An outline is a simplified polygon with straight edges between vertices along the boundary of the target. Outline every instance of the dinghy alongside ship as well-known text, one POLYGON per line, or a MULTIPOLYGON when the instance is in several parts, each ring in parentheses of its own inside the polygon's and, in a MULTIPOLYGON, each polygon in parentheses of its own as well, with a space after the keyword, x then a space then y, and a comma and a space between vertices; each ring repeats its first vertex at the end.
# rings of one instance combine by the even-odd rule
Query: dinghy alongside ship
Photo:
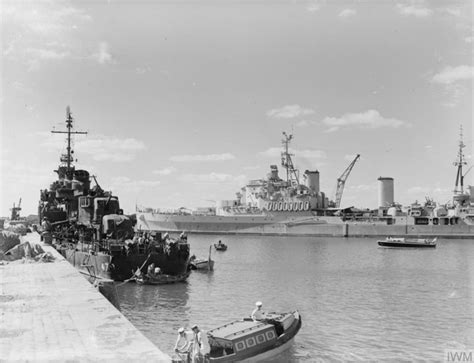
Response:
POLYGON ((180 282, 185 282, 190 275, 190 271, 177 275, 158 274, 154 275, 144 274, 139 274, 134 278, 135 282, 141 285, 157 285, 172 284, 180 282))

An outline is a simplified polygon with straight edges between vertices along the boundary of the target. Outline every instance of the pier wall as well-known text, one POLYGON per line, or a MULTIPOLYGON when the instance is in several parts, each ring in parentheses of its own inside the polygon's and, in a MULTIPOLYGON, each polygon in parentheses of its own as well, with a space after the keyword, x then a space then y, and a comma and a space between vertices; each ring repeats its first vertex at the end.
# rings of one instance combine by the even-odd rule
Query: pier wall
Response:
MULTIPOLYGON (((42 245, 44 250, 51 253, 55 258, 54 262, 42 263, 20 260, 0 265, 0 361, 106 361, 127 362, 132 361, 171 362, 171 358, 162 352, 128 321, 107 299, 58 253, 52 247, 42 245)), ((25 240, 33 242, 27 235, 25 240)))

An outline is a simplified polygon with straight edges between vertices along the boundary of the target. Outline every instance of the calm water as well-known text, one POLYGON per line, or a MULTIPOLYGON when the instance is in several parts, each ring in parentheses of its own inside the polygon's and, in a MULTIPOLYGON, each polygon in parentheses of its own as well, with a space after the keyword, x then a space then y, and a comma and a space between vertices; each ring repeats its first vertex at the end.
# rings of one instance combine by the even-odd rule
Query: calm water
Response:
MULTIPOLYGON (((445 349, 474 349, 474 240, 440 240, 435 250, 411 250, 379 248, 373 239, 248 237, 223 236, 222 241, 230 246, 226 252, 213 252, 213 258, 216 262, 214 272, 193 272, 187 283, 165 286, 141 286, 131 283, 117 287, 123 313, 153 342, 165 352, 172 354, 177 329, 181 326, 189 327, 195 323, 205 330, 250 314, 257 300, 263 301, 265 311, 286 311, 298 309, 303 317, 303 325, 292 347, 280 361, 381 361, 420 360, 443 361, 445 349)), ((190 235, 191 252, 202 258, 207 257, 209 245, 217 241, 217 236, 190 235)))

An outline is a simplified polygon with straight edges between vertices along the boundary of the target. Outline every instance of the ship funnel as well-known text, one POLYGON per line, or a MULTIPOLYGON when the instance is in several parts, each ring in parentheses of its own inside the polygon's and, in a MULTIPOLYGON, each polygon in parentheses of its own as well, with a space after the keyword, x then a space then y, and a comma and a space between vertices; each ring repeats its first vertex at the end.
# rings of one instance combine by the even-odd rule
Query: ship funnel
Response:
POLYGON ((379 184, 379 195, 378 199, 379 203, 379 207, 387 207, 391 206, 394 202, 394 179, 390 177, 380 177, 378 178, 379 184))
POLYGON ((82 185, 82 189, 87 194, 90 189, 90 175, 88 171, 84 170, 76 170, 75 169, 74 174, 73 184, 78 185, 78 184, 82 185))
POLYGON ((313 171, 305 170, 304 174, 306 178, 306 185, 312 192, 316 194, 319 193, 320 189, 320 180, 319 171, 313 171))

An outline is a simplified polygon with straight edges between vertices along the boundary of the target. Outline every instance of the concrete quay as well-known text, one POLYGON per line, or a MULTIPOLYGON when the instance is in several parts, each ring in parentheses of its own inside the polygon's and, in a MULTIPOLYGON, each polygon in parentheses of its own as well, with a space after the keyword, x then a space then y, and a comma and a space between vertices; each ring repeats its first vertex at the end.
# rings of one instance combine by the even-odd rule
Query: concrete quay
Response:
MULTIPOLYGON (((0 361, 69 361, 74 362, 103 361, 126 362, 124 361, 171 362, 171 358, 162 352, 139 331, 71 265, 52 247, 41 245, 44 250, 53 254, 56 260, 50 263, 32 263, 17 261, 0 265, 0 361)), ((30 233, 24 240, 35 243, 38 236, 30 233)))

